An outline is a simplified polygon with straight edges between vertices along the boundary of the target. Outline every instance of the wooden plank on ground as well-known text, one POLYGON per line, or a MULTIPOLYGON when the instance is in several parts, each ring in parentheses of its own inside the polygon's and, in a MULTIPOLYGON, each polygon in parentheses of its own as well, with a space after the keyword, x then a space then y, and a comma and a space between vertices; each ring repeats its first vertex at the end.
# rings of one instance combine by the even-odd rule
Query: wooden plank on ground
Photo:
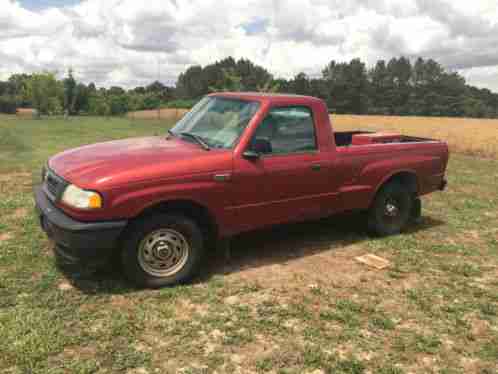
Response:
POLYGON ((364 254, 366 255, 359 256, 355 258, 358 262, 362 263, 379 270, 386 268, 390 266, 390 262, 387 260, 383 258, 373 254, 364 254))

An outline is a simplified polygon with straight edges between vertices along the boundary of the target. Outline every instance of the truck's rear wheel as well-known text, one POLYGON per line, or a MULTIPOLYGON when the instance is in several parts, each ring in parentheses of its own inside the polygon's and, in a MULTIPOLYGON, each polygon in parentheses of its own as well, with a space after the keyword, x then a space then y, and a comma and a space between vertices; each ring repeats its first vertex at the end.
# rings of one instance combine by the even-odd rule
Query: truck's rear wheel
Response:
POLYGON ((409 189, 398 182, 393 181, 385 185, 379 190, 369 211, 368 224, 370 231, 377 235, 384 236, 396 234, 400 233, 410 220, 413 206, 413 197, 409 189))
POLYGON ((204 250, 204 242, 202 232, 196 223, 191 219, 181 215, 173 215, 162 214, 145 218, 133 225, 124 241, 122 256, 123 267, 126 277, 138 286, 155 288, 183 283, 192 279, 199 271, 204 250))

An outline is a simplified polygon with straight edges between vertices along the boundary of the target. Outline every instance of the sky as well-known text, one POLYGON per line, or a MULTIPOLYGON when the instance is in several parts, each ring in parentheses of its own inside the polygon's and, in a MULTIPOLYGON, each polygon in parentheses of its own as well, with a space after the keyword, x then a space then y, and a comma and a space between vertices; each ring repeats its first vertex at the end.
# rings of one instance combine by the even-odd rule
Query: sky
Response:
POLYGON ((266 68, 276 77, 289 78, 302 71, 313 77, 320 76, 322 70, 331 60, 344 61, 359 57, 370 66, 378 60, 401 56, 434 58, 449 70, 460 72, 471 84, 498 92, 498 0, 216 0, 41 0, 0 0, 0 80, 14 73, 48 70, 63 75, 69 67, 73 68, 76 78, 86 83, 94 82, 99 86, 118 85, 128 87, 147 84, 159 78, 165 83, 173 86, 179 74, 192 65, 205 65, 229 56, 247 58, 266 68))

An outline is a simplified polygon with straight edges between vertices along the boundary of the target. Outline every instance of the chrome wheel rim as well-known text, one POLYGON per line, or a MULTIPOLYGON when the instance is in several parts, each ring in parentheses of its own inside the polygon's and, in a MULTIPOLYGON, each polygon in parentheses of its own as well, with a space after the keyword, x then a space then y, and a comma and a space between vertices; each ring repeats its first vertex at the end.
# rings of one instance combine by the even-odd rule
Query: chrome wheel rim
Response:
POLYGON ((164 277, 173 275, 179 272, 187 262, 190 250, 190 246, 184 236, 178 231, 170 229, 160 229, 150 233, 140 242, 138 252, 138 261, 142 269, 148 274, 159 277, 164 277))
POLYGON ((387 217, 394 218, 398 216, 399 214, 399 210, 398 203, 393 199, 388 199, 385 206, 384 211, 384 215, 387 217))

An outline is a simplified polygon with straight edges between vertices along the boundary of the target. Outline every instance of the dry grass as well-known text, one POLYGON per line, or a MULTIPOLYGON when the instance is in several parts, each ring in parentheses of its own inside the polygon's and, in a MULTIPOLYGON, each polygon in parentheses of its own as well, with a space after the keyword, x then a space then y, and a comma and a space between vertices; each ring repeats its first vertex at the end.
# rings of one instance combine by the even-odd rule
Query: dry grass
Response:
POLYGON ((157 110, 146 110, 133 112, 129 112, 127 115, 128 118, 137 119, 166 119, 177 120, 183 116, 188 110, 184 109, 171 109, 161 109, 159 115, 157 110))
POLYGON ((18 108, 16 112, 16 115, 19 117, 32 118, 34 114, 35 110, 36 109, 28 108, 18 108))
POLYGON ((482 119, 454 118, 426 117, 375 116, 343 115, 333 115, 331 118, 336 130, 351 130, 355 129, 396 131, 408 135, 419 136, 444 140, 449 144, 451 151, 473 155, 498 158, 498 120, 482 119))

